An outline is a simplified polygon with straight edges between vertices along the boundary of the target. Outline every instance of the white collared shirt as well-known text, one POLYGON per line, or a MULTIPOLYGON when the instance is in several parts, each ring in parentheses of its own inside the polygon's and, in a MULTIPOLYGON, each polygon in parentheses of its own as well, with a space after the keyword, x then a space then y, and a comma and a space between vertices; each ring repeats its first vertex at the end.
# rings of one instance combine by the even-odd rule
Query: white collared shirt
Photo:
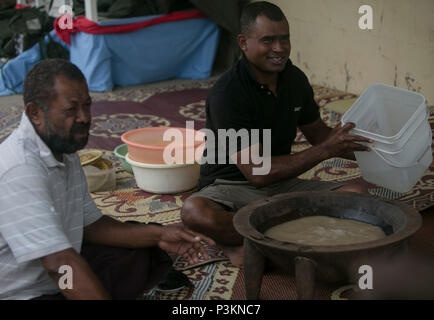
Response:
POLYGON ((72 247, 80 254, 84 227, 101 218, 101 213, 89 195, 86 180, 77 154, 63 155, 63 163, 56 160, 50 150, 37 134, 27 116, 23 113, 19 127, 0 145, 0 299, 28 299, 42 295, 58 293, 58 289, 42 265, 40 258, 72 247))

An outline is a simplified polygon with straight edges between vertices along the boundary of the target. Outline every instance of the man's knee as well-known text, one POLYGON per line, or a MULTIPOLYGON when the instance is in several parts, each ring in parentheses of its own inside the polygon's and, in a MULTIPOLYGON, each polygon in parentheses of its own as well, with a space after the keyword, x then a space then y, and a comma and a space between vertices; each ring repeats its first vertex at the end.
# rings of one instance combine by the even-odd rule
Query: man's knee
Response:
POLYGON ((207 198, 201 197, 197 197, 193 198, 189 198, 185 201, 183 206, 181 210, 181 219, 184 225, 194 230, 201 230, 202 225, 214 225, 220 222, 222 217, 227 210, 224 206, 214 201, 207 198))
POLYGON ((360 193, 369 194, 368 188, 367 187, 355 184, 349 184, 336 189, 336 191, 343 191, 360 193))
POLYGON ((202 211, 206 210, 205 199, 197 197, 199 198, 189 198, 185 201, 181 210, 181 219, 184 225, 190 228, 193 228, 200 224, 201 216, 204 212, 202 211))

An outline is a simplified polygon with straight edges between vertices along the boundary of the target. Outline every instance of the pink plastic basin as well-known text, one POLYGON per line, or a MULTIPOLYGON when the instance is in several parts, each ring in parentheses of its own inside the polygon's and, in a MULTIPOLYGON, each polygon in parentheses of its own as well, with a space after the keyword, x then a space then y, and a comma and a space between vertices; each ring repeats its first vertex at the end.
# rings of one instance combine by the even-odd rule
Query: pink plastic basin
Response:
POLYGON ((143 163, 152 164, 184 164, 193 163, 199 160, 202 155, 204 148, 205 136, 202 132, 190 129, 173 127, 152 127, 148 128, 142 128, 129 131, 125 133, 121 136, 121 140, 128 146, 128 153, 131 160, 143 163), (163 139, 165 133, 171 140, 165 141, 163 139))

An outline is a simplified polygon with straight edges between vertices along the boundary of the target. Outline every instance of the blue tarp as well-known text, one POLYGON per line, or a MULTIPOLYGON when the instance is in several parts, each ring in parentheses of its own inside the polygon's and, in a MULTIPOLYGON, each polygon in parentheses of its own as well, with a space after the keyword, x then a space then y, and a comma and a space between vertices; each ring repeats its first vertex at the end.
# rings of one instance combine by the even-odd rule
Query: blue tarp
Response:
MULTIPOLYGON (((116 85, 125 86, 134 85, 176 78, 201 79, 210 77, 219 40, 220 32, 219 27, 210 19, 204 18, 162 23, 144 28, 134 32, 122 34, 107 34, 95 35, 79 32, 71 37, 70 60, 80 68, 86 77, 90 91, 106 91, 112 89, 116 85)), ((4 80, 7 86, 18 92, 22 92, 22 84, 26 73, 32 66, 40 60, 39 44, 31 48, 6 64, 3 70, 4 80)), ((99 23, 103 25, 117 25, 153 19, 158 16, 125 19, 99 23)), ((0 78, 0 95, 6 95, 14 93, 5 88, 5 83, 0 78)), ((60 42, 55 33, 52 38, 60 42)))

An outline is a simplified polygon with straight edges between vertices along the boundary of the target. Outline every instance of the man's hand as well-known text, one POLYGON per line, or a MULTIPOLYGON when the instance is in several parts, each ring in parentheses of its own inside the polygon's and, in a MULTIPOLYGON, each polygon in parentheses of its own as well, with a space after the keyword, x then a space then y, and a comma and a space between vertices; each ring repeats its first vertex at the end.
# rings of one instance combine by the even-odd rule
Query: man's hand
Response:
POLYGON ((370 148, 357 142, 373 143, 373 141, 367 138, 360 136, 354 135, 350 135, 349 132, 351 130, 355 127, 355 123, 347 123, 342 128, 341 123, 331 131, 326 140, 319 145, 324 151, 327 155, 327 158, 339 157, 343 157, 347 156, 355 151, 370 151, 370 148))
POLYGON ((181 255, 188 260, 189 264, 197 263, 199 260, 199 253, 205 259, 210 258, 204 248, 202 241, 210 245, 215 245, 215 242, 211 239, 203 235, 190 230, 190 229, 184 227, 166 226, 162 227, 160 239, 158 242, 158 246, 162 249, 170 253, 174 253, 178 255, 181 255))

